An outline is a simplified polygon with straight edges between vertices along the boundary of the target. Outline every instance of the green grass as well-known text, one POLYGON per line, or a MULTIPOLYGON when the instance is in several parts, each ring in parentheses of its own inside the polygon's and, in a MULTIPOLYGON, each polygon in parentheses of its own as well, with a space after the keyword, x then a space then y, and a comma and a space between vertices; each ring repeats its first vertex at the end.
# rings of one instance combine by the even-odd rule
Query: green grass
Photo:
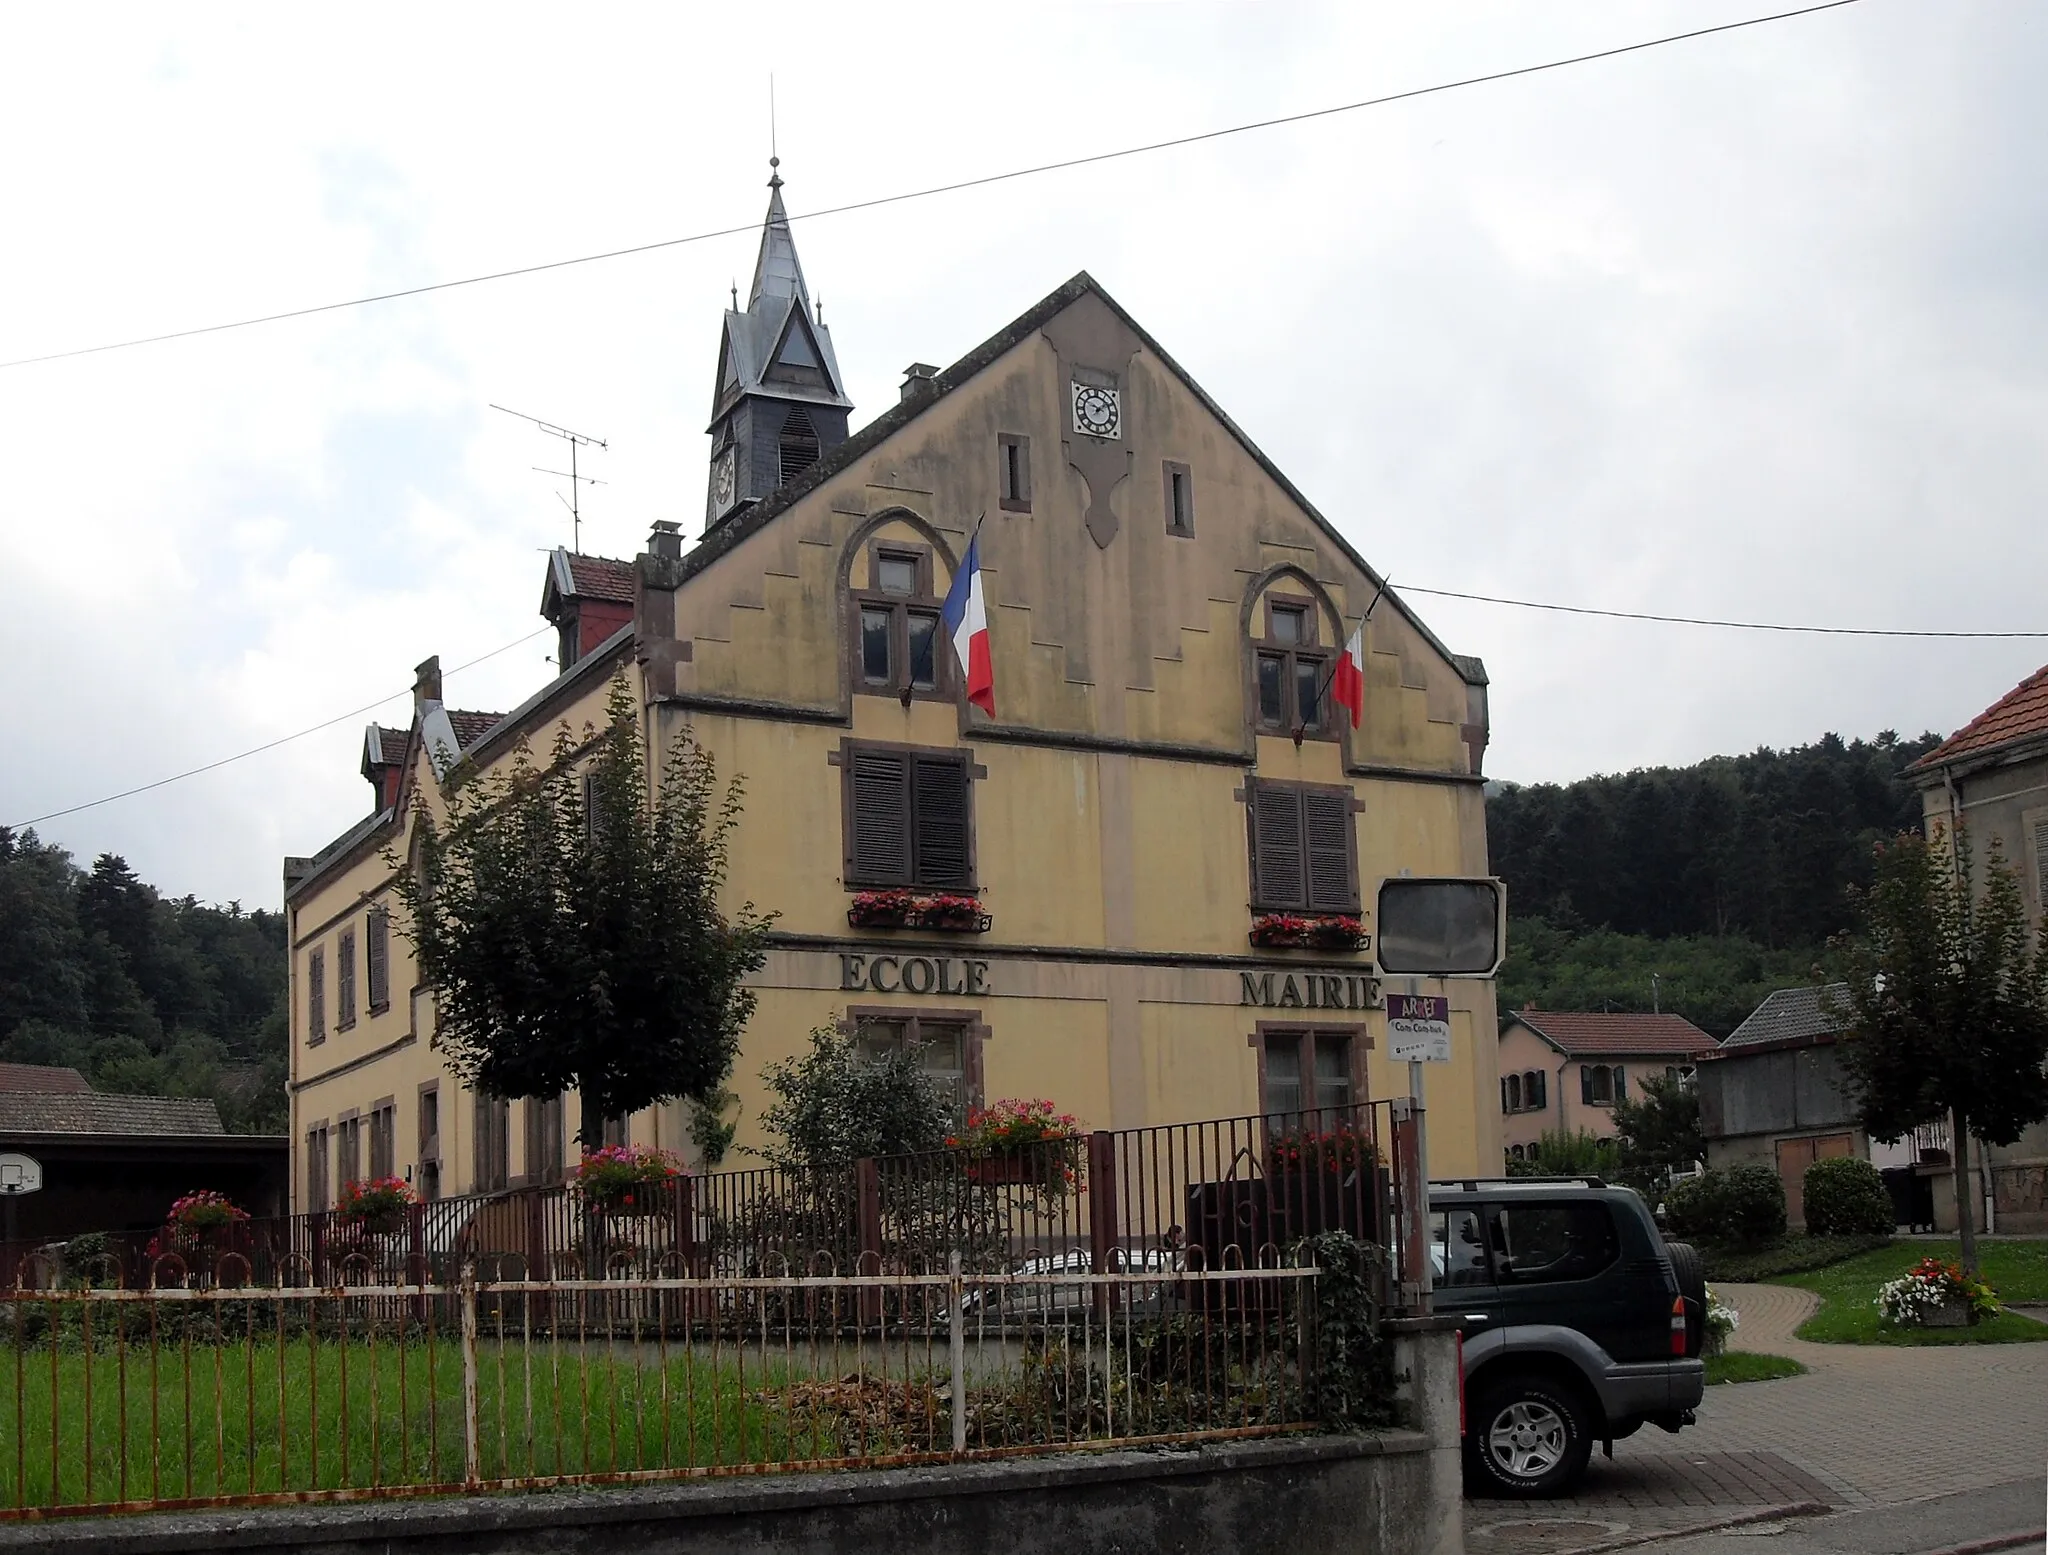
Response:
MULTIPOLYGON (((1955 1240, 1903 1240, 1819 1270, 1782 1276, 1775 1282, 1813 1291, 1821 1297, 1820 1309, 1796 1331, 1800 1339, 1824 1343, 1922 1345, 2048 1342, 2048 1325, 2011 1312, 1961 1329, 1894 1328, 1880 1324, 1875 1302, 1880 1286, 1904 1274, 1925 1255, 1954 1260, 1960 1253, 1955 1240)), ((2048 1241, 1985 1241, 1978 1243, 1981 1274, 2005 1303, 2048 1303, 2048 1241)))
POLYGON ((1729 1351, 1705 1357, 1707 1385, 1771 1380, 1805 1374, 1807 1367, 1787 1357, 1757 1352, 1729 1351))
MULTIPOLYGON (((152 1361, 148 1345, 109 1346, 29 1345, 0 1351, 0 1507, 70 1505, 460 1481, 464 1471, 463 1382, 460 1345, 446 1339, 406 1343, 260 1338, 243 1344, 165 1343, 152 1361)), ((778 1391, 797 1378, 794 1368, 732 1351, 670 1351, 666 1367, 654 1347, 536 1344, 531 1352, 486 1341, 479 1348, 479 1469, 484 1479, 796 1460, 859 1450, 841 1416, 783 1407, 778 1391)), ((949 1430, 941 1402, 936 1431, 949 1430)))
POLYGON ((1753 1283, 1788 1274, 1823 1268, 1892 1244, 1890 1236, 1822 1236, 1788 1235, 1762 1247, 1740 1249, 1700 1246, 1708 1282, 1753 1283))

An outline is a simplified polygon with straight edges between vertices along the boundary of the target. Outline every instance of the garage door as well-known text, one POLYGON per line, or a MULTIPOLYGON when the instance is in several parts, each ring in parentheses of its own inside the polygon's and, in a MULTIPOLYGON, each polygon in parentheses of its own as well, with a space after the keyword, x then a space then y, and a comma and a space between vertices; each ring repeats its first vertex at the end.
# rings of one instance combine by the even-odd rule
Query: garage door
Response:
POLYGON ((1788 1223, 1796 1227, 1803 1226, 1803 1181, 1806 1168, 1818 1159, 1845 1157, 1853 1155, 1853 1135, 1846 1133, 1778 1141, 1776 1148, 1778 1170, 1785 1190, 1788 1223))

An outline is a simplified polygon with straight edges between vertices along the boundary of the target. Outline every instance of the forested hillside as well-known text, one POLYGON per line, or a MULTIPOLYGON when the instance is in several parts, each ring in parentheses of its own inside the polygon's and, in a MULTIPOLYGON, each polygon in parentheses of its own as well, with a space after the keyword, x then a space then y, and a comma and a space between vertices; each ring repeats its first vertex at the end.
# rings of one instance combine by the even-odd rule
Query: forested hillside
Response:
POLYGON ((230 1131, 281 1132, 285 1129, 284 919, 277 913, 204 905, 190 897, 167 899, 139 880, 121 857, 103 853, 86 872, 30 831, 17 834, 0 827, 0 1061, 73 1066, 102 1091, 214 1097, 230 1131))
POLYGON ((1502 785, 1488 797, 1488 830, 1492 868, 1509 883, 1512 938, 1499 996, 1503 1013, 1532 1001, 1551 1008, 1649 1010, 1655 1001, 1718 1036, 1727 1034, 1770 990, 1806 980, 1828 937, 1849 926, 1849 888, 1868 882, 1873 841, 1920 824, 1920 801, 1901 773, 1940 739, 1931 733, 1909 741, 1887 732, 1868 742, 1829 735, 1809 746, 1583 779, 1567 785, 1502 785))

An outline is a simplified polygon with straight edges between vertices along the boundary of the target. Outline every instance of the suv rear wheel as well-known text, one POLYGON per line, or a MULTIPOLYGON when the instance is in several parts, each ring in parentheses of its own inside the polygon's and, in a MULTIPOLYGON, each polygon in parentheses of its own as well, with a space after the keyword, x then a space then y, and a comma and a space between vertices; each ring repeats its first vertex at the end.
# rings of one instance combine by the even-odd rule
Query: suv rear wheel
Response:
POLYGON ((1563 1493, 1583 1474, 1592 1446, 1587 1410, 1576 1390, 1546 1375, 1518 1374, 1487 1382, 1469 1412, 1464 1449, 1467 1474, 1475 1493, 1527 1497, 1555 1496, 1563 1493))

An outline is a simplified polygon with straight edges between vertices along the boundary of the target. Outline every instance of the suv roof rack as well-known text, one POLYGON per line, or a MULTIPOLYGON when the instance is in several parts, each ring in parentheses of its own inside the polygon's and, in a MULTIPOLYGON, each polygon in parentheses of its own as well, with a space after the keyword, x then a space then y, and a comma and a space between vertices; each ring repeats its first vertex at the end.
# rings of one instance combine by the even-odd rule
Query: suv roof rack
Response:
POLYGON ((1456 1179, 1432 1179, 1428 1186, 1450 1188, 1468 1192, 1503 1188, 1512 1189, 1527 1187, 1579 1186, 1594 1189, 1604 1189, 1609 1186, 1600 1176, 1588 1174, 1574 1174, 1555 1176, 1484 1177, 1456 1179))

